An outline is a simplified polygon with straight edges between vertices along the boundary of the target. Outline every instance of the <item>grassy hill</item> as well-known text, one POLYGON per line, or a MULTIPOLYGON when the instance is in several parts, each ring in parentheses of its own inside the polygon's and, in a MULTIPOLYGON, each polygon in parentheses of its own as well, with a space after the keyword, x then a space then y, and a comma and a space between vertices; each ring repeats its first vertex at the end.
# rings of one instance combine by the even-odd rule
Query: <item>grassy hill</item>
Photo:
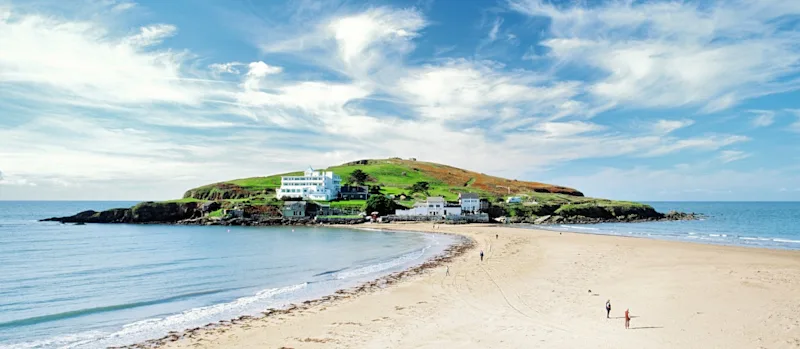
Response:
MULTIPOLYGON (((342 177, 346 183, 351 173, 358 169, 368 174, 369 178, 366 183, 371 186, 379 186, 381 194, 407 194, 411 202, 413 198, 409 191, 409 187, 418 182, 429 182, 429 196, 442 196, 451 201, 456 201, 459 193, 477 193, 482 197, 495 200, 510 195, 526 195, 539 201, 582 202, 586 199, 580 191, 566 187, 542 183, 507 179, 435 163, 394 158, 374 160, 361 160, 327 168, 342 177)), ((275 201, 275 189, 279 187, 281 176, 303 174, 299 171, 268 176, 238 179, 208 185, 188 190, 181 201, 202 200, 247 200, 255 204, 268 204, 275 201)), ((413 196, 419 199, 424 195, 418 193, 413 196)))
MULTIPOLYGON (((575 189, 544 183, 507 179, 434 163, 393 158, 374 160, 362 160, 331 167, 327 169, 339 175, 345 183, 349 181, 352 173, 358 169, 368 175, 365 184, 385 195, 406 196, 405 200, 396 200, 394 205, 411 206, 415 200, 422 200, 427 196, 441 196, 450 201, 456 201, 460 193, 475 193, 492 203, 487 211, 490 217, 508 217, 509 221, 539 224, 574 223, 595 223, 603 221, 623 222, 668 219, 694 219, 694 215, 675 213, 661 214, 646 204, 586 197, 575 189), (412 193, 411 187, 420 182, 428 183, 428 191, 412 193), (511 195, 522 197, 522 203, 505 203, 504 198, 511 195)), ((100 212, 86 211, 73 216, 47 219, 61 222, 128 223, 176 222, 181 220, 198 218, 204 215, 221 218, 224 209, 238 207, 249 217, 257 216, 280 217, 284 202, 276 197, 275 193, 283 175, 302 175, 300 171, 269 176, 238 179, 206 185, 186 191, 183 198, 164 202, 143 202, 129 209, 117 209, 100 212), (212 200, 219 204, 218 208, 210 212, 212 206, 202 204, 212 200)), ((360 214, 365 208, 365 200, 329 201, 334 216, 349 217, 360 214)))

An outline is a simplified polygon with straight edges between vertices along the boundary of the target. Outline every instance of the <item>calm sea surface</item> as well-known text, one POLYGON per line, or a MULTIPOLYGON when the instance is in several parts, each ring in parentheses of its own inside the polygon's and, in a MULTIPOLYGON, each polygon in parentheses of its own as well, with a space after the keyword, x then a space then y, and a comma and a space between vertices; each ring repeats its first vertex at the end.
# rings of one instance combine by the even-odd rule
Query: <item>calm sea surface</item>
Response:
POLYGON ((245 314, 256 314, 268 308, 322 296, 343 288, 418 264, 442 251, 456 240, 453 236, 323 228, 261 227, 221 227, 150 225, 69 225, 35 220, 55 216, 70 215, 86 209, 101 209, 132 206, 132 202, 0 202, 0 348, 96 348, 132 343, 165 335, 168 331, 185 329, 245 314))
POLYGON ((672 210, 701 213, 708 215, 704 219, 693 221, 654 222, 638 223, 609 223, 586 225, 570 225, 530 226, 541 229, 611 235, 643 237, 672 240, 688 241, 704 243, 782 249, 800 250, 800 202, 649 202, 657 211, 664 212, 672 210))

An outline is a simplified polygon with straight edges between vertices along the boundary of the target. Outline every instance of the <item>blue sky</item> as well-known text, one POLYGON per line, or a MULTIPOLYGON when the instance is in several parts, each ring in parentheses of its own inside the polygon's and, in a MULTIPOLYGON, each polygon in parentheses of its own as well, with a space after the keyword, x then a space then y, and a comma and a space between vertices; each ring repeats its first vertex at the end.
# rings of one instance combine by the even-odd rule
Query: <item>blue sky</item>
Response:
POLYGON ((592 196, 637 200, 800 200, 800 2, 776 0, 748 1, 610 1, 554 2, 539 0, 454 1, 207 1, 0 1, 0 199, 158 200, 179 197, 185 189, 210 182, 336 164, 364 158, 412 157, 502 176, 572 186, 592 196))

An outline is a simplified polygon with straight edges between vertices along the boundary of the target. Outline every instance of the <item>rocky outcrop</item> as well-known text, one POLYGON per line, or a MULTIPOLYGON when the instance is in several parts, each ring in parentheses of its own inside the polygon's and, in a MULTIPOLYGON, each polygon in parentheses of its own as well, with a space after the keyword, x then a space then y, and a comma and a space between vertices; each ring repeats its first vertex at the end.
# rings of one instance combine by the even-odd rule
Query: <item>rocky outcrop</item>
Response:
MULTIPOLYGON (((190 225, 233 225, 256 226, 326 224, 357 224, 365 222, 363 218, 328 218, 321 216, 317 219, 309 218, 287 218, 279 217, 281 211, 277 207, 268 205, 254 206, 246 205, 240 208, 244 211, 243 217, 206 217, 205 214, 223 207, 217 202, 142 202, 130 208, 117 208, 99 212, 95 211, 84 211, 72 216, 43 219, 42 221, 56 221, 64 223, 154 223, 190 225)), ((520 206, 504 208, 500 207, 492 207, 498 211, 499 222, 534 224, 588 224, 614 222, 637 222, 699 219, 702 215, 672 211, 665 214, 660 213, 648 205, 636 204, 597 205, 593 204, 568 204, 566 205, 548 205, 520 206)), ((398 217, 390 215, 382 218, 383 222, 414 220, 439 220, 439 217, 398 217)), ((448 219, 449 221, 470 223, 488 221, 493 215, 481 215, 481 220, 475 220, 465 216, 460 219, 448 219)))
POLYGON ((112 209, 100 212, 94 211, 84 211, 72 216, 43 219, 42 221, 56 221, 64 223, 173 223, 182 220, 196 217, 200 217, 202 213, 198 203, 194 202, 183 203, 165 202, 142 202, 130 208, 120 208, 112 209))
POLYGON ((599 217, 595 216, 574 215, 573 216, 550 215, 539 217, 509 217, 509 223, 522 223, 539 225, 542 224, 585 224, 608 223, 629 223, 655 221, 695 220, 702 216, 695 213, 670 212, 666 214, 657 213, 653 214, 645 210, 643 215, 634 213, 622 214, 615 216, 606 216, 605 214, 599 217))
POLYGON ((131 214, 130 209, 124 208, 117 208, 99 212, 91 210, 81 212, 75 215, 66 217, 57 217, 44 219, 41 221, 56 221, 64 223, 126 223, 130 221, 131 214))

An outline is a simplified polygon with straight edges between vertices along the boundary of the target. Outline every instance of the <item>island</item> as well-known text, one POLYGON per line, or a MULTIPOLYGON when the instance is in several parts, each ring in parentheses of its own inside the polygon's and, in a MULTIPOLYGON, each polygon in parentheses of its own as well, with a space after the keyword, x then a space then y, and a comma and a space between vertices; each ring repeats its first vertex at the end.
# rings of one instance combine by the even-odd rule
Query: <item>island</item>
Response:
POLYGON ((699 215, 692 213, 672 212, 662 213, 647 204, 588 197, 576 189, 551 184, 502 178, 445 165, 411 159, 392 158, 354 161, 322 170, 308 169, 301 171, 268 176, 238 179, 206 185, 186 191, 181 199, 157 202, 142 202, 130 208, 117 208, 99 212, 90 210, 70 216, 41 219, 66 223, 107 223, 229 225, 355 224, 371 220, 390 222, 408 220, 448 223, 495 222, 538 224, 581 224, 611 222, 630 222, 696 219, 699 215))

